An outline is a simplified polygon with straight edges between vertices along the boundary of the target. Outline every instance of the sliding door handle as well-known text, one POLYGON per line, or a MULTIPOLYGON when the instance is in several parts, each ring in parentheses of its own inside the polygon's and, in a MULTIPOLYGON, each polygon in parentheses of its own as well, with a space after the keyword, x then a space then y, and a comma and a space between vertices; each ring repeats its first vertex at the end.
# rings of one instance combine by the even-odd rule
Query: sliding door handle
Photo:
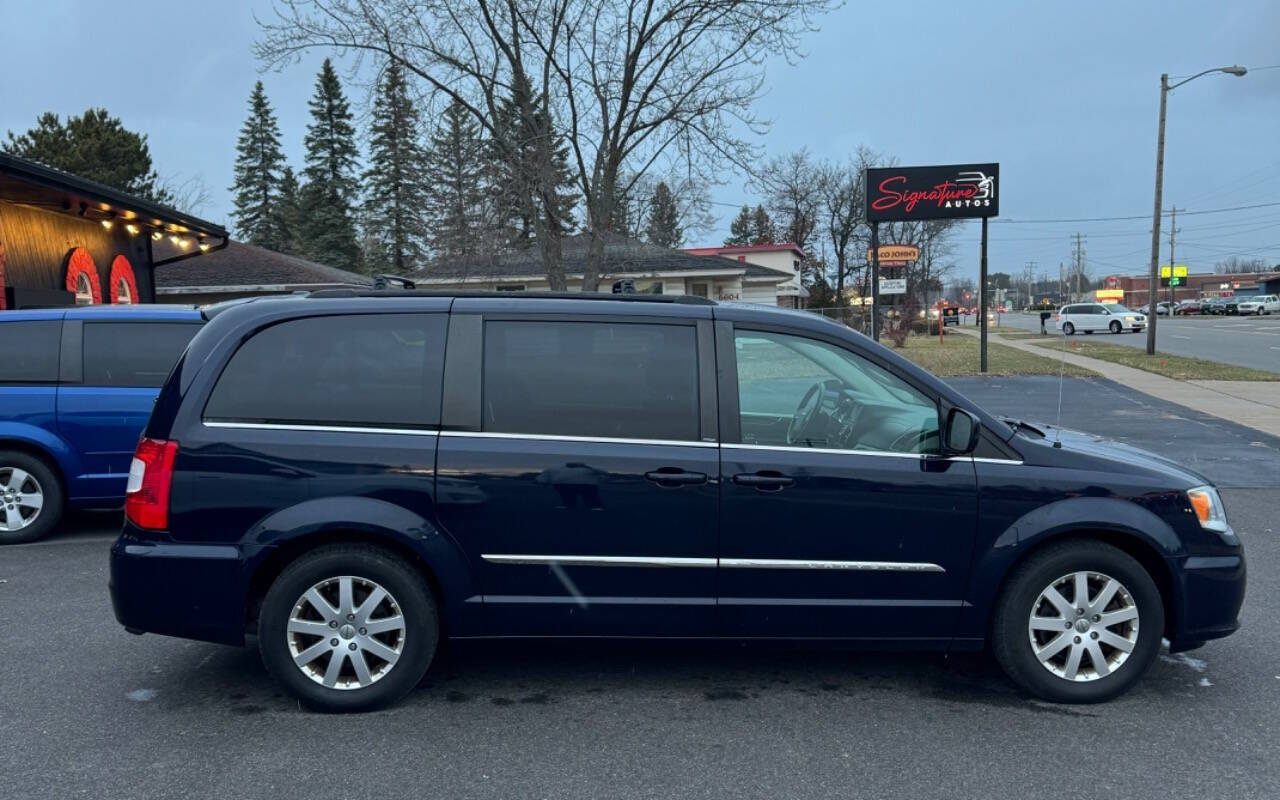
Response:
POLYGON ((762 471, 755 473, 734 475, 732 479, 735 484, 752 487, 759 491, 770 492, 779 491, 794 484, 794 479, 773 471, 762 471))

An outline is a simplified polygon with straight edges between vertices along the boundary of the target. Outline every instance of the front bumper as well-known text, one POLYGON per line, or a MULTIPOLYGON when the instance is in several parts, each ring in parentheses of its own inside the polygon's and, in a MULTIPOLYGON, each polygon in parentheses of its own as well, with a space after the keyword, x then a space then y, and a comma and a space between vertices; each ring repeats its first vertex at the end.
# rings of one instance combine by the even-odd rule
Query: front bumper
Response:
POLYGON ((249 566, 263 549, 257 546, 184 544, 137 538, 125 532, 111 549, 109 588, 115 615, 120 624, 132 632, 148 632, 239 646, 244 643, 249 566))
POLYGON ((1243 549, 1239 549, 1232 555, 1186 556, 1173 560, 1173 572, 1180 585, 1179 595, 1181 599, 1176 625, 1170 637, 1171 647, 1174 651, 1189 649, 1208 640, 1228 636, 1239 628, 1239 614, 1245 597, 1247 570, 1243 549))

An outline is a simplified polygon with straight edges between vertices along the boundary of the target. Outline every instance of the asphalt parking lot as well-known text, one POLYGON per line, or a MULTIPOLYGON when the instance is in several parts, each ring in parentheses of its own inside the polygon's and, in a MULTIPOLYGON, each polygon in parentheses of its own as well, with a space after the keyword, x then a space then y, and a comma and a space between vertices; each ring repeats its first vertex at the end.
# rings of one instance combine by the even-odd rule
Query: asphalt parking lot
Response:
MULTIPOLYGON (((1157 326, 1157 349, 1163 352, 1272 371, 1280 373, 1280 315, 1267 316, 1190 316, 1160 317, 1157 326)), ((999 325, 1039 331, 1039 314, 1000 314, 999 325)), ((1103 342, 1145 348, 1146 330, 1137 334, 1129 332, 1118 335, 1106 333, 1091 335, 1102 337, 1103 342)), ((1053 333, 1053 324, 1051 319, 1046 327, 1053 333)))
MULTIPOLYGON (((1280 545, 1280 441, 1134 393, 1105 380, 1068 381, 1063 423, 1159 450, 1172 448, 1222 486, 1232 524, 1242 533, 1250 561, 1250 586, 1240 634, 1188 654, 1164 655, 1134 692, 1105 706, 1053 706, 1024 697, 984 657, 856 653, 795 647, 516 644, 452 646, 443 653, 420 689, 391 711, 337 718, 304 712, 271 683, 255 652, 123 632, 111 616, 106 589, 106 552, 118 519, 113 515, 78 515, 47 542, 0 549, 0 603, 7 624, 0 635, 0 797, 333 797, 751 798, 1192 797, 1274 798, 1280 794, 1280 751, 1274 740, 1280 709, 1280 545)), ((960 389, 997 412, 1051 421, 1058 397, 1053 379, 957 379, 960 389)))

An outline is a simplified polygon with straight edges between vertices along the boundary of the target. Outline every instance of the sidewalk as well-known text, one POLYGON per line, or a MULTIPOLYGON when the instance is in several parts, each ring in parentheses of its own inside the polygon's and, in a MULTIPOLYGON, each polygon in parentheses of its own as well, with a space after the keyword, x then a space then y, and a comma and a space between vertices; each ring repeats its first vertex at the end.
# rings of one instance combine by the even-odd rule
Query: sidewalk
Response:
MULTIPOLYGON (((1239 381, 1180 381, 1135 368, 1031 344, 1020 341, 1004 339, 996 334, 989 334, 990 341, 1045 357, 1062 358, 1068 363, 1096 372, 1106 378, 1138 391, 1275 436, 1280 437, 1280 383, 1239 381)), ((953 332, 975 337, 980 336, 976 330, 966 330, 959 326, 953 332)))

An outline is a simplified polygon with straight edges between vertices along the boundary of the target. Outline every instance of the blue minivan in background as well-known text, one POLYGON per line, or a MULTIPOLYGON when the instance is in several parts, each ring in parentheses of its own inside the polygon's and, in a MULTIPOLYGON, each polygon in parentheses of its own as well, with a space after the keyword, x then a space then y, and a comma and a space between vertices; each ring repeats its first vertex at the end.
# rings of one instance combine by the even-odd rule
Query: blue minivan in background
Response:
POLYGON ((204 320, 193 306, 138 305, 10 311, 0 315, 0 544, 34 541, 52 531, 67 507, 113 508, 122 506, 132 456, 157 394, 171 368, 204 320))

